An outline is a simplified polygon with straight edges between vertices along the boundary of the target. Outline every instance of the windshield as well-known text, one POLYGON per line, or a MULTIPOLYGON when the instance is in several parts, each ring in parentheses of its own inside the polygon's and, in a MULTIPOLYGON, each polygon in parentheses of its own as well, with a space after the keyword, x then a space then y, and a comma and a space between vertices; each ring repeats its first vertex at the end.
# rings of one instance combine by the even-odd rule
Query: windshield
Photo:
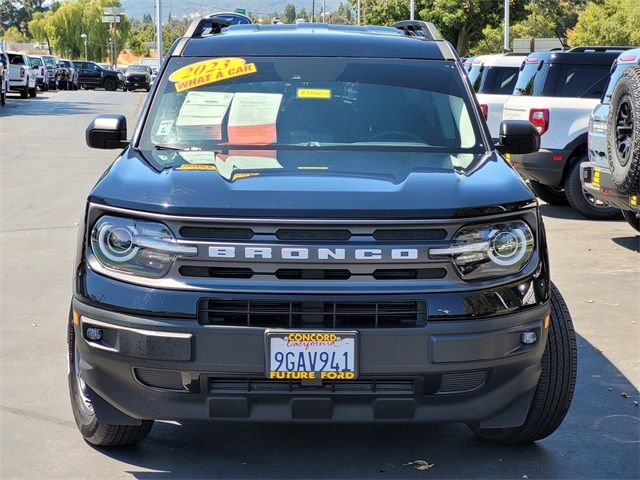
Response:
POLYGON ((66 68, 71 68, 71 66, 70 62, 66 61, 61 61, 60 60, 59 65, 66 68))
POLYGON ((57 62, 57 58, 53 56, 42 56, 42 58, 46 65, 51 65, 55 66, 57 62))
POLYGON ((149 67, 142 65, 132 65, 128 67, 127 66, 126 71, 128 73, 149 73, 149 67))
MULTIPOLYGON (((261 58, 219 58, 207 60, 188 58, 172 58, 153 103, 139 146, 142 150, 151 152, 151 160, 163 167, 190 156, 202 159, 217 155, 229 155, 234 151, 333 150, 437 152, 451 154, 480 153, 485 152, 460 75, 454 65, 450 62, 383 59, 318 58, 261 58), (166 155, 167 150, 188 150, 189 154, 176 156, 166 155), (165 151, 164 155, 154 155, 158 150, 165 151)), ((345 162, 352 156, 343 156, 345 162)))
POLYGON ((43 63, 41 59, 36 57, 29 57, 30 62, 32 65, 43 66, 43 63))

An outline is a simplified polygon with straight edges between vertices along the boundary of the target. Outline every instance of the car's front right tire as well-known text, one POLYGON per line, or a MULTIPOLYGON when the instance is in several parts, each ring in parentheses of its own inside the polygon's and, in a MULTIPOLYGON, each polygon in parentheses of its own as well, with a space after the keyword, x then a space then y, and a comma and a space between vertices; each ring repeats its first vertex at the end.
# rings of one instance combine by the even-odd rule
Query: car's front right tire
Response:
POLYGON ((550 287, 551 317, 547 343, 541 362, 542 370, 527 417, 523 425, 511 428, 481 428, 479 423, 468 423, 468 427, 480 438, 490 442, 506 444, 522 444, 540 440, 552 434, 561 424, 569 409, 574 393, 577 370, 577 348, 575 334, 570 314, 566 304, 558 289, 552 283, 550 287))
POLYGON ((68 331, 68 351, 69 373, 68 377, 71 405, 77 427, 87 442, 97 446, 106 447, 126 446, 140 442, 147 436, 153 425, 153 420, 142 420, 141 425, 117 425, 101 422, 96 416, 92 404, 90 393, 82 377, 80 366, 80 357, 75 338, 75 332, 70 312, 68 331))

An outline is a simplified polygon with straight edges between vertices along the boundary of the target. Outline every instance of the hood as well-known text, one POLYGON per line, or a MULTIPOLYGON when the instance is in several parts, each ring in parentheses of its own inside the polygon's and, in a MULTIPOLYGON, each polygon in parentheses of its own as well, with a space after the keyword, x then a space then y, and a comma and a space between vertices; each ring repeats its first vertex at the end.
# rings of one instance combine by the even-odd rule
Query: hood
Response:
POLYGON ((194 163, 172 163, 170 168, 159 170, 148 163, 137 150, 127 149, 102 177, 90 195, 89 201, 119 207, 167 214, 226 217, 349 218, 438 218, 467 217, 515 210, 535 200, 524 182, 506 161, 494 152, 480 156, 473 156, 466 171, 452 167, 449 154, 404 153, 303 151, 260 152, 264 157, 256 158, 256 151, 204 163, 203 158, 194 159, 185 153, 159 151, 158 156, 185 156, 194 163))

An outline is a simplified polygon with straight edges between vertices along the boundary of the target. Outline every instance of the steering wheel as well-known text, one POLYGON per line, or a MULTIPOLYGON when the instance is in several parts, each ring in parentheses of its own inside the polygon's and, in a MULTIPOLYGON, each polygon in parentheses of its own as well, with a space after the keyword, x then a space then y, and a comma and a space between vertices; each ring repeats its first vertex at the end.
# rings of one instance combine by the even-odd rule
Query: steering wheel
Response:
POLYGON ((388 131, 379 132, 370 137, 368 141, 383 140, 388 140, 390 141, 400 139, 409 139, 419 143, 425 143, 423 138, 414 133, 396 130, 386 130, 388 131))

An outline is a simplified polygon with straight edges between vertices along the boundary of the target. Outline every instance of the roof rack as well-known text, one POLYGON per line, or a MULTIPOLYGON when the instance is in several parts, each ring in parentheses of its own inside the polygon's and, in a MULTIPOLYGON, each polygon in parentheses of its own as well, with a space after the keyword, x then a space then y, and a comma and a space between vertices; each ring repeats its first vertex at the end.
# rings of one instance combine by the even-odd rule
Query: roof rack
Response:
POLYGON ((439 40, 443 40, 443 38, 433 23, 416 20, 406 20, 404 21, 397 22, 392 26, 395 28, 402 31, 405 35, 410 36, 422 37, 425 39, 434 41, 439 40))
POLYGON ((589 51, 605 52, 608 51, 622 51, 632 49, 638 47, 630 46, 578 46, 564 51, 579 53, 589 51))
POLYGON ((227 27, 232 24, 230 21, 224 18, 215 16, 211 16, 195 20, 191 23, 184 35, 184 37, 191 38, 198 38, 207 35, 216 34, 220 33, 222 29, 227 27))

